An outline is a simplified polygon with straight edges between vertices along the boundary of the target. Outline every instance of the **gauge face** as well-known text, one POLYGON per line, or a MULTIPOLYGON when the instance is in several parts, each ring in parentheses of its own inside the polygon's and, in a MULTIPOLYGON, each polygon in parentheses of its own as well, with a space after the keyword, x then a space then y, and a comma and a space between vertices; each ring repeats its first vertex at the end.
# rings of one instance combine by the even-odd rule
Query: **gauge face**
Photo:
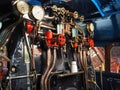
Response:
POLYGON ((87 25, 87 29, 89 32, 93 32, 94 30, 94 24, 92 23, 88 23, 87 25))
POLYGON ((17 2, 17 7, 18 11, 22 14, 28 14, 29 10, 29 6, 26 2, 22 1, 18 1, 20 2, 17 2))
POLYGON ((39 6, 35 5, 37 6, 33 6, 32 10, 32 14, 34 18, 38 20, 42 20, 44 16, 45 13, 43 8, 39 6))

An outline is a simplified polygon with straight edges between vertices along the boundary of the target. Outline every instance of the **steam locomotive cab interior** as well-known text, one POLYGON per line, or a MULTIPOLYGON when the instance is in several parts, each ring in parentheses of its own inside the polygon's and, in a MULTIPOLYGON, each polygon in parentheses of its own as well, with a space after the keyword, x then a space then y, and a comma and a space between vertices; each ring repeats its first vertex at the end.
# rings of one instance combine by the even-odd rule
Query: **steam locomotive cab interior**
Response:
POLYGON ((0 90, 119 90, 120 86, 120 0, 5 0, 0 2, 0 90))

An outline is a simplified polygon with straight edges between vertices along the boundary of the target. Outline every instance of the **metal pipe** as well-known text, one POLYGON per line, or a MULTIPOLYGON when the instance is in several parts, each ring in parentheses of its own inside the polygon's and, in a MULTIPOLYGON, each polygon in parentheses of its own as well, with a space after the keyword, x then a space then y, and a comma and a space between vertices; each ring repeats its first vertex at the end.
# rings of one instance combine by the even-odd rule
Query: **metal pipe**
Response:
POLYGON ((99 59, 101 63, 105 63, 102 61, 104 61, 104 57, 98 49, 99 48, 95 47, 91 49, 94 51, 98 58, 98 61, 99 59))
MULTIPOLYGON (((27 51, 27 45, 25 43, 25 39, 23 44, 24 44, 23 48, 24 46, 24 55, 25 57, 24 58, 26 66, 26 72, 28 73, 25 73, 29 76, 30 74, 30 58, 28 52, 30 51, 27 51)), ((30 86, 31 82, 30 84, 30 78, 31 77, 27 77, 27 86, 28 84, 27 90, 31 90, 30 86)))
POLYGON ((45 90, 48 90, 48 79, 52 70, 53 70, 56 63, 56 48, 54 48, 53 56, 53 60, 51 64, 52 65, 48 72, 46 77, 45 80, 45 90))
POLYGON ((44 25, 50 27, 55 27, 51 24, 49 24, 45 22, 40 22, 40 25, 44 25))
POLYGON ((88 73, 87 64, 86 51, 87 50, 83 50, 83 62, 85 75, 85 82, 86 90, 88 90, 88 73))
POLYGON ((61 48, 61 52, 62 62, 61 66, 65 67, 64 66, 64 61, 65 63, 64 59, 64 55, 63 48, 61 48))
MULTIPOLYGON (((29 77, 34 77, 34 74, 30 74, 32 75, 28 75, 16 76, 8 76, 7 79, 9 80, 13 79, 17 79, 29 77)), ((40 76, 42 74, 37 74, 37 76, 40 76)))
POLYGON ((83 74, 85 72, 83 71, 78 71, 80 72, 69 73, 61 74, 57 74, 58 77, 65 77, 75 75, 79 74, 83 74))
POLYGON ((51 58, 51 50, 52 49, 48 48, 47 53, 47 59, 46 63, 47 61, 47 66, 46 70, 42 76, 41 81, 41 90, 45 90, 45 79, 47 74, 49 70, 51 61, 50 62, 51 58))
POLYGON ((57 30, 53 27, 51 27, 44 25, 40 25, 41 27, 50 29, 55 30, 57 30))
POLYGON ((50 90, 50 81, 53 76, 57 74, 62 73, 60 70, 59 72, 57 71, 55 72, 51 72, 51 73, 48 80, 48 86, 47 90, 50 90))
MULTIPOLYGON (((30 63, 26 63, 27 75, 29 76, 30 74, 30 63)), ((30 81, 30 77, 28 77, 27 77, 27 86, 28 84, 27 90, 31 90, 30 83, 31 85, 30 81)))
POLYGON ((40 22, 40 27, 48 28, 53 30, 57 30, 54 28, 54 25, 46 23, 47 22, 40 22))
POLYGON ((102 74, 102 67, 100 67, 100 80, 101 86, 101 90, 103 90, 103 85, 102 74))
POLYGON ((52 20, 56 17, 55 16, 49 17, 51 16, 45 15, 44 18, 47 19, 52 20))
POLYGON ((49 77, 48 82, 48 88, 46 89, 50 90, 50 84, 51 78, 56 74, 54 73, 49 77))
POLYGON ((82 71, 84 69, 83 60, 82 49, 82 45, 81 43, 78 47, 79 57, 79 59, 81 66, 82 71))

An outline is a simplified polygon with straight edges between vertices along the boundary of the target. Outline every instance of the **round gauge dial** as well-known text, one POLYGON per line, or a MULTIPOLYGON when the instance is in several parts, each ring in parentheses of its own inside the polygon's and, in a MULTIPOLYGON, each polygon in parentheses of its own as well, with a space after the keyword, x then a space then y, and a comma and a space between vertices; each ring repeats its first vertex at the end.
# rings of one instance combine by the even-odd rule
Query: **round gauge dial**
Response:
POLYGON ((93 32, 94 30, 94 24, 92 23, 88 23, 87 25, 87 29, 89 32, 93 32))
POLYGON ((20 2, 17 2, 16 6, 17 6, 18 11, 22 14, 28 14, 29 10, 29 6, 26 2, 22 1, 18 1, 20 2))
POLYGON ((2 27, 2 22, 0 20, 0 30, 2 27))
POLYGON ((36 6, 33 6, 32 10, 32 14, 34 18, 38 20, 42 20, 44 16, 45 13, 43 8, 39 6, 35 5, 36 6))

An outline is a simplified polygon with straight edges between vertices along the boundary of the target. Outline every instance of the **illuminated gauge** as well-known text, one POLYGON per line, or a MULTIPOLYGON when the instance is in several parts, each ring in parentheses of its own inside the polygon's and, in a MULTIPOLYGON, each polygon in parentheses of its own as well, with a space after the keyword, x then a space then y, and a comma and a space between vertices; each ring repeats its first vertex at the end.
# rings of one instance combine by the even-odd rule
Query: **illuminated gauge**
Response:
POLYGON ((0 30, 2 27, 2 22, 0 22, 0 30))
POLYGON ((38 20, 42 20, 45 14, 45 13, 44 9, 40 6, 35 5, 34 7, 33 5, 32 11, 33 12, 31 12, 33 17, 38 20))
POLYGON ((16 66, 12 66, 11 68, 11 72, 15 73, 16 71, 17 73, 17 67, 16 66))
POLYGON ((87 26, 87 30, 90 32, 94 32, 94 24, 92 23, 88 23, 87 26))
POLYGON ((76 20, 78 17, 78 12, 76 11, 73 13, 73 16, 76 20))
POLYGON ((16 5, 17 6, 17 10, 22 14, 28 14, 29 10, 29 5, 24 1, 18 1, 16 5))

